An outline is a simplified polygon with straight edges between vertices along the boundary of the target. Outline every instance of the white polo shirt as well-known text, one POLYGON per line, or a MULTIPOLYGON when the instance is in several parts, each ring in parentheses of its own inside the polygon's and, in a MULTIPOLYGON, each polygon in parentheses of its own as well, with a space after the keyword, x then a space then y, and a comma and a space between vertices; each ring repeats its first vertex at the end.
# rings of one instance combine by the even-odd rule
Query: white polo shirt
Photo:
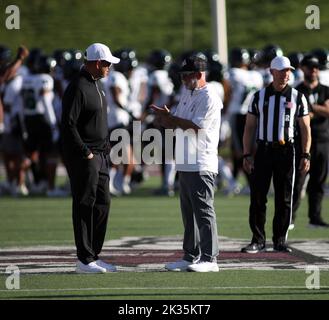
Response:
POLYGON ((191 91, 184 88, 181 95, 180 101, 174 114, 177 117, 190 120, 202 129, 196 133, 192 129, 183 131, 181 128, 175 129, 176 143, 175 153, 176 171, 183 171, 196 172, 209 171, 214 173, 218 173, 218 147, 220 130, 222 102, 217 93, 215 92, 213 87, 208 85, 199 89, 191 91))

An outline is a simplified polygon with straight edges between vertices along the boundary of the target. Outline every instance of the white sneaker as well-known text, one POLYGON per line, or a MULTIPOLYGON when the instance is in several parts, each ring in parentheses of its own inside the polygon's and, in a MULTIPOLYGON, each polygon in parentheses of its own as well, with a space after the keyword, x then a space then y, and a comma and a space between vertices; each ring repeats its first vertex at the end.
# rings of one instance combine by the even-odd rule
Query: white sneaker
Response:
POLYGON ((187 271, 200 272, 218 272, 219 270, 219 268, 216 262, 200 261, 198 262, 193 264, 189 266, 188 265, 187 271))
POLYGON ((106 263, 103 261, 99 259, 96 262, 95 260, 96 265, 102 268, 106 269, 107 272, 116 272, 117 270, 115 266, 111 264, 106 263))
POLYGON ((183 271, 187 271, 187 268, 192 265, 193 265, 193 262, 191 262, 184 260, 180 260, 175 262, 169 263, 165 265, 165 269, 169 271, 177 271, 175 272, 183 271))
POLYGON ((97 265, 95 261, 91 262, 88 264, 87 265, 82 263, 83 262, 78 261, 76 267, 76 273, 106 273, 106 269, 97 265))
POLYGON ((112 182, 110 182, 109 185, 110 194, 113 196, 121 196, 121 192, 116 188, 112 182))
POLYGON ((19 195, 23 196, 27 196, 29 195, 29 191, 26 186, 27 185, 23 184, 18 186, 17 186, 16 190, 16 194, 19 195))
POLYGON ((131 192, 131 188, 129 184, 127 183, 123 183, 122 188, 122 193, 126 195, 130 194, 131 192))

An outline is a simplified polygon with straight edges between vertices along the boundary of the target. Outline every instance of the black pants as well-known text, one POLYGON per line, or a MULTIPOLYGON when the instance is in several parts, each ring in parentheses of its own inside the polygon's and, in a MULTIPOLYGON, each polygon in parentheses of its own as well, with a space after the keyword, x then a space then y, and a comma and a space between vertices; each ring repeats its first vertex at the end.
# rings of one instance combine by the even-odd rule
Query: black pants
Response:
POLYGON ((244 130, 246 119, 246 114, 234 114, 231 118, 231 122, 230 122, 232 130, 231 149, 233 165, 233 176, 236 180, 241 170, 243 172, 247 180, 248 184, 250 184, 249 175, 244 171, 243 166, 243 138, 244 130))
MULTIPOLYGON (((324 195, 324 191, 326 180, 328 175, 329 153, 329 142, 319 142, 313 141, 311 151, 311 159, 309 175, 309 180, 307 188, 308 200, 308 215, 310 223, 316 223, 322 220, 321 214, 322 206, 322 202, 324 195)), ((294 191, 294 202, 293 219, 295 219, 297 210, 300 204, 301 200, 301 193, 303 185, 305 180, 305 176, 297 173, 296 179, 296 183, 294 191)))
POLYGON ((67 169, 69 174, 73 201, 72 210, 74 233, 78 259, 83 263, 87 264, 98 259, 98 254, 101 252, 105 237, 110 205, 108 164, 106 157, 102 154, 94 154, 94 158, 90 160, 72 157, 66 159, 67 169))
POLYGON ((292 197, 294 177, 295 168, 294 163, 295 158, 294 153, 295 151, 292 145, 282 147, 282 146, 275 147, 262 145, 259 145, 255 156, 255 168, 250 177, 251 185, 251 195, 250 193, 251 200, 249 212, 249 222, 253 235, 252 242, 259 243, 265 243, 266 239, 265 231, 266 213, 267 195, 270 187, 272 176, 275 195, 275 207, 273 223, 273 237, 272 239, 274 244, 280 243, 284 243, 286 240, 287 233, 291 218, 292 206, 292 197))

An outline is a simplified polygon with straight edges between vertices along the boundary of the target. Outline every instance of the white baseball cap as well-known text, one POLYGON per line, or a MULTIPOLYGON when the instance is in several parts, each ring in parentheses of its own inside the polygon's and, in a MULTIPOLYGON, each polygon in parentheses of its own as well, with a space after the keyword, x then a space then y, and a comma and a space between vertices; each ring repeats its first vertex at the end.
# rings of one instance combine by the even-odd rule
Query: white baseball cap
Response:
POLYGON ((112 55, 111 51, 110 50, 106 45, 99 43, 94 43, 87 48, 85 52, 85 58, 87 61, 91 61, 104 60, 110 63, 116 64, 120 62, 120 59, 112 55))
POLYGON ((276 56, 271 62, 270 69, 273 69, 281 71, 282 70, 286 69, 290 69, 295 70, 295 68, 291 66, 290 60, 287 57, 283 56, 276 56))

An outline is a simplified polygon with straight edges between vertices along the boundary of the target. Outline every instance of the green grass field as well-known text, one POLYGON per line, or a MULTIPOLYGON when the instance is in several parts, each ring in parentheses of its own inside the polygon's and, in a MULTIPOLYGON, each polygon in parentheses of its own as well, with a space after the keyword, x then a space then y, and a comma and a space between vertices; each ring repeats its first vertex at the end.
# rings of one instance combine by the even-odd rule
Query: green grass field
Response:
MULTIPOLYGON (((0 299, 117 299, 122 300, 138 299, 142 300, 173 299, 201 299, 205 300, 232 299, 329 299, 329 270, 321 271, 321 288, 317 290, 308 290, 305 286, 305 281, 308 275, 302 270, 271 270, 267 271, 245 270, 223 270, 218 273, 202 274, 188 273, 176 274, 165 272, 119 272, 115 274, 95 275, 60 274, 45 274, 21 275, 20 290, 7 290, 5 286, 6 275, 0 275, 0 299)), ((70 198, 60 199, 34 198, 22 199, 0 198, 0 248, 18 246, 51 245, 74 245, 71 218, 71 202, 70 198)), ((178 197, 170 198, 152 196, 151 191, 159 182, 157 178, 151 178, 132 196, 112 199, 111 213, 107 236, 107 240, 130 236, 182 236, 183 231, 180 215, 178 197)), ((228 198, 217 193, 215 202, 218 220, 219 235, 249 241, 250 235, 248 223, 248 214, 249 196, 241 196, 228 198)), ((291 241, 299 239, 328 239, 328 230, 307 229, 306 201, 304 200, 300 209, 295 229, 288 234, 291 241)), ((267 235, 271 239, 271 223, 273 215, 273 198, 269 197, 267 235)), ((328 220, 329 199, 326 198, 323 205, 324 217, 328 220)))
MULTIPOLYGON (((62 245, 73 244, 73 233, 71 219, 71 198, 21 198, 17 199, 2 197, 0 201, 0 213, 1 217, 0 234, 0 247, 35 245, 62 245)), ((183 230, 181 220, 178 196, 172 198, 152 196, 152 189, 157 187, 159 182, 157 178, 150 178, 142 187, 129 197, 112 198, 110 218, 107 235, 107 240, 120 238, 126 236, 168 236, 182 235, 183 230)), ((249 196, 242 196, 227 198, 217 192, 215 202, 219 234, 231 238, 250 239, 250 234, 248 219, 249 196)), ((324 229, 307 229, 307 202, 305 198, 301 205, 296 223, 296 229, 290 232, 289 239, 328 239, 328 231, 324 229)), ((268 205, 267 226, 268 239, 271 239, 271 227, 273 216, 273 198, 269 197, 268 205)), ((323 204, 324 220, 329 220, 327 208, 329 208, 329 198, 326 197, 323 204)))
MULTIPOLYGON (((39 275, 21 276, 21 290, 8 290, 0 287, 0 298, 27 299, 96 299, 137 300, 170 300, 174 299, 185 300, 214 300, 223 299, 227 300, 246 299, 264 300, 293 299, 297 300, 312 299, 329 299, 329 272, 321 273, 321 288, 317 290, 310 290, 305 287, 306 275, 304 271, 259 271, 237 270, 227 270, 216 273, 203 274, 187 273, 169 273, 165 272, 157 273, 153 272, 147 273, 120 273, 101 275, 39 275)), ((4 277, 0 277, 1 282, 4 277)))

